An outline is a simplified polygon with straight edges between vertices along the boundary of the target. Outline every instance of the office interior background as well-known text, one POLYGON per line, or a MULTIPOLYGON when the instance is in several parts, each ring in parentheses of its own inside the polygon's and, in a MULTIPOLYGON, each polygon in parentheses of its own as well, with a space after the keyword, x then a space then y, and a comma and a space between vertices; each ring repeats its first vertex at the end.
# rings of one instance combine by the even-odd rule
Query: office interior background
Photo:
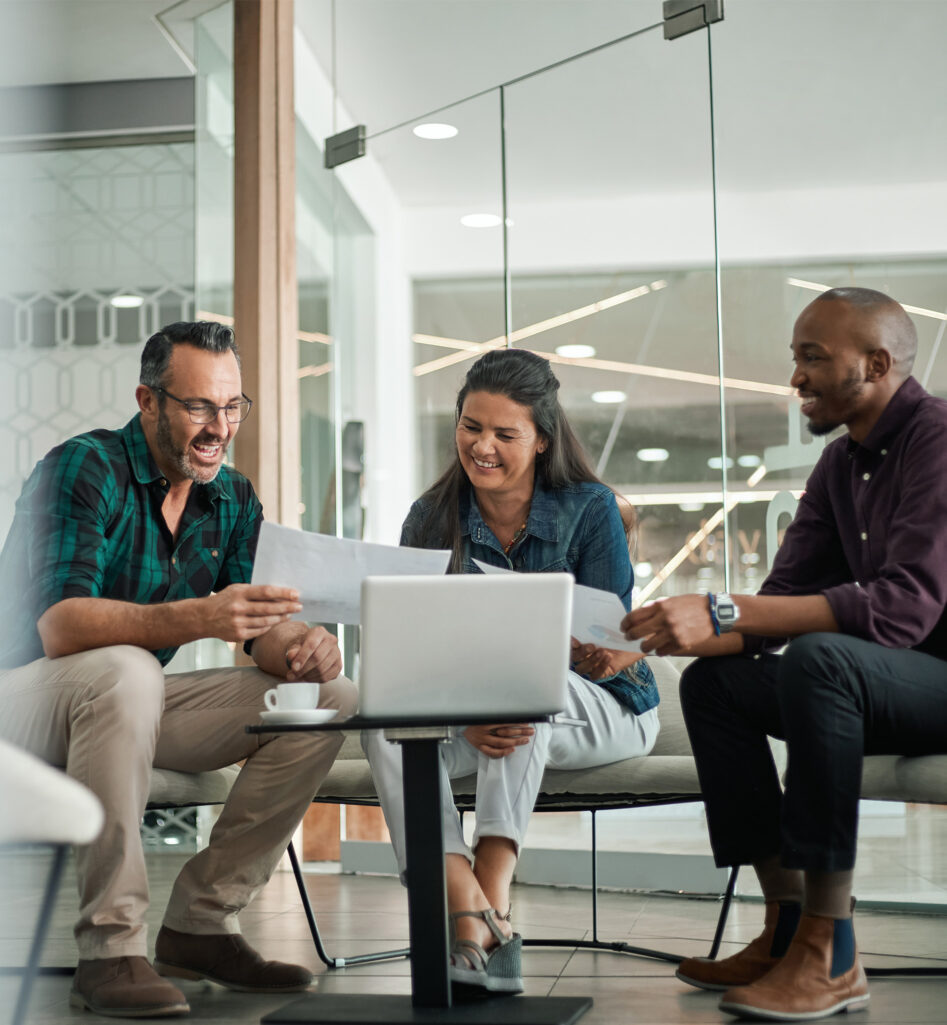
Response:
MULTIPOLYGON (((450 453, 455 393, 474 357, 508 340, 553 359, 564 406, 601 476, 637 505, 636 600, 692 591, 754 591, 761 581, 823 441, 807 436, 789 385, 792 321, 819 290, 850 283, 882 289, 909 307, 921 337, 915 374, 931 392, 947 395, 947 64, 947 4, 939 0, 725 0, 724 20, 677 39, 665 40, 660 0, 295 0, 295 207, 298 320, 299 459, 296 501, 278 517, 292 525, 394 544, 409 503, 439 473, 450 453), (329 170, 324 165, 325 139, 359 125, 366 128, 366 154, 329 170)), ((132 414, 141 342, 169 320, 234 317, 234 2, 152 0, 1 0, 0 46, 0 537, 5 535, 21 483, 48 448, 80 430, 121 426, 132 414)), ((698 849, 699 810, 690 808, 643 839, 619 818, 604 840, 621 850, 698 849)), ((882 841, 937 820, 940 810, 886 809, 863 820, 882 841)), ((943 904, 945 882, 922 868, 910 888, 879 877, 874 896, 943 904)), ((223 643, 205 642, 181 651, 176 666, 205 666, 233 656, 223 643)), ((585 845, 585 827, 570 821, 538 830, 537 844, 585 845)), ((260 402, 253 417, 275 415, 260 402)))

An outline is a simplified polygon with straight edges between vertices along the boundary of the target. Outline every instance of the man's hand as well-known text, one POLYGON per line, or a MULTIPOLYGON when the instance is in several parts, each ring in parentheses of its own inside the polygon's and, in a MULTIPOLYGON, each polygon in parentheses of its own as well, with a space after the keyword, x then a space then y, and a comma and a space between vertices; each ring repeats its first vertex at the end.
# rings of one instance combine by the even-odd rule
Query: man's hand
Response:
POLYGON ((499 724, 487 726, 469 726, 464 731, 464 735, 470 744, 490 758, 502 758, 512 754, 517 747, 527 744, 535 732, 534 727, 524 724, 499 724))
POLYGON ((290 681, 327 682, 335 679, 342 673, 342 660, 337 638, 320 625, 311 628, 287 649, 285 658, 287 666, 286 679, 290 681))
POLYGON ((714 638, 715 634, 707 597, 699 595, 686 595, 659 600, 648 604, 626 615, 620 626, 627 639, 642 639, 642 649, 647 652, 653 651, 658 655, 682 654, 697 646, 714 638))
POLYGON ((225 641, 240 642, 256 638, 301 611, 298 592, 292 589, 268 585, 232 584, 223 590, 204 599, 207 619, 205 636, 219 638, 225 641))
POLYGON ((583 644, 572 637, 571 646, 571 660, 573 670, 591 680, 598 680, 611 677, 643 658, 643 654, 598 647, 592 644, 583 644))

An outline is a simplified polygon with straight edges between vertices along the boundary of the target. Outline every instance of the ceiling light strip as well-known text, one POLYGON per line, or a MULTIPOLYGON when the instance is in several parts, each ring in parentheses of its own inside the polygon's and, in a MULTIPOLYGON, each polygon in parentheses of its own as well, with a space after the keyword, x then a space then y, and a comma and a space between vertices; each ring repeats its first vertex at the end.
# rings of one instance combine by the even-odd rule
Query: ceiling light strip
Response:
POLYGON ((306 366, 298 369, 297 373, 298 379, 303 379, 311 377, 320 377, 332 371, 333 367, 333 363, 326 363, 318 366, 306 366))
MULTIPOLYGON (((215 322, 232 327, 234 326, 234 317, 228 315, 202 310, 198 310, 195 314, 198 320, 206 320, 215 322)), ((325 334, 317 332, 309 332, 297 330, 296 336, 298 340, 302 341, 318 343, 326 345, 331 345, 332 341, 331 337, 325 334)))
MULTIPOLYGON (((645 285, 611 296, 588 305, 524 327, 510 333, 509 344, 514 345, 525 339, 563 325, 568 324, 666 287, 666 282, 661 281, 649 285, 645 285)), ((468 348, 465 355, 456 358, 444 357, 418 365, 414 369, 415 376, 422 376, 456 364, 473 355, 506 345, 507 341, 506 335, 501 335, 480 344, 479 348, 468 348)))
MULTIPOLYGON (((947 313, 901 303, 904 310, 910 313, 941 321, 947 321, 947 313)), ((831 286, 795 278, 787 277, 786 283, 793 286, 823 293, 830 290, 831 286)))
POLYGON ((467 351, 480 351, 480 343, 476 343, 460 339, 416 333, 412 335, 412 340, 416 343, 467 351))
MULTIPOLYGON (((718 387, 721 381, 718 376, 676 369, 590 358, 573 358, 561 357, 554 353, 538 352, 552 363, 578 366, 621 373, 718 387)), ((786 386, 725 377, 722 383, 728 388, 785 397, 792 397, 796 389, 786 386)))

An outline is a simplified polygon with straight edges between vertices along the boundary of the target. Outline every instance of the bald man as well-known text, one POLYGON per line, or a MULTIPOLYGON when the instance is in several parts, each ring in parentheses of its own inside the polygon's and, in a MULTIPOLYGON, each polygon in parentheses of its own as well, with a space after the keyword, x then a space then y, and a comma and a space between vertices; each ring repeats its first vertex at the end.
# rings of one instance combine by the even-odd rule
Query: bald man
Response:
POLYGON ((791 1021, 809 1020, 867 1005, 868 987, 856 948, 850 912, 863 754, 923 754, 947 751, 947 403, 930 395, 910 376, 917 346, 915 327, 901 305, 879 291, 841 287, 822 294, 803 311, 795 324, 791 346, 795 368, 792 378, 813 435, 824 435, 844 425, 848 432, 825 447, 759 595, 681 595, 638 609, 622 621, 628 637, 643 638, 645 651, 702 656, 687 668, 681 682, 682 704, 703 791, 715 860, 719 866, 753 864, 766 900, 764 931, 749 946, 724 960, 686 959, 677 977, 702 989, 726 991, 719 1006, 732 1014, 791 1021), (790 757, 783 795, 766 736, 785 738, 790 757))

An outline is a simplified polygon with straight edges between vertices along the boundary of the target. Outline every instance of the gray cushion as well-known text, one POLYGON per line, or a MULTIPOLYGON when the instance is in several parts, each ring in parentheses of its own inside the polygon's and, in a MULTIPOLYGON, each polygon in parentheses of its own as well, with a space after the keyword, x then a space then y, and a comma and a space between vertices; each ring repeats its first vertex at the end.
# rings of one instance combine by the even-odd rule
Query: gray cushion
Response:
MULTIPOLYGON (((700 793, 696 770, 681 713, 678 690, 679 670, 671 659, 650 659, 662 697, 659 712, 661 731, 651 754, 582 770, 546 770, 537 809, 562 810, 616 807, 699 799, 700 793)), ((865 758, 862 796, 868 799, 947 804, 947 754, 917 757, 873 756, 865 758)), ((235 765, 218 771, 192 774, 154 768, 150 805, 191 805, 223 803, 239 770, 235 765)), ((341 752, 318 792, 316 800, 337 803, 378 803, 371 775, 356 732, 345 736, 341 752)), ((474 806, 475 776, 452 781, 453 794, 462 808, 474 806)))

